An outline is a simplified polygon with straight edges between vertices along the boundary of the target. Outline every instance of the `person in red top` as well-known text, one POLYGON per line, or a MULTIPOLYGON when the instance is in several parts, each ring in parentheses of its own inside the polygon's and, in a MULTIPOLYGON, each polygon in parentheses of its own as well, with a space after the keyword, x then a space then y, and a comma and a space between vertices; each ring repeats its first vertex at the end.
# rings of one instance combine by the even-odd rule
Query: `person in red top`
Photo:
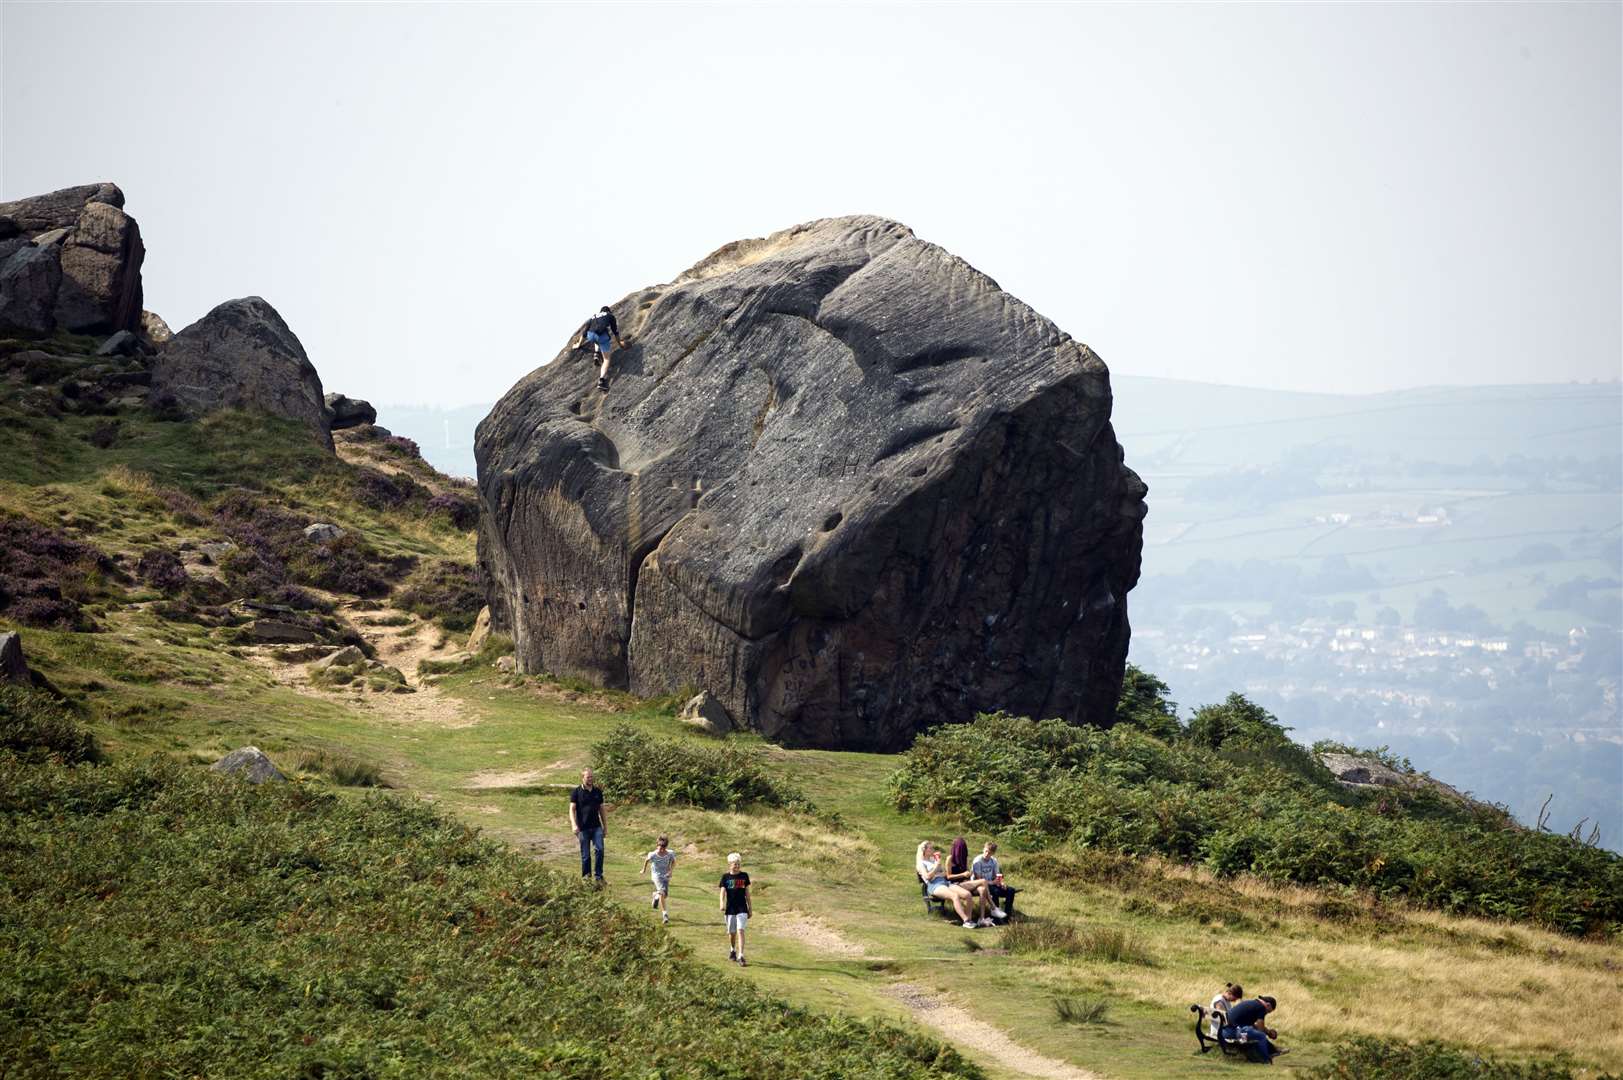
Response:
POLYGON ((720 879, 719 898, 729 937, 729 958, 742 966, 748 966, 745 958, 745 931, 752 909, 749 891, 751 877, 741 869, 741 855, 735 852, 727 855, 728 871, 720 879))

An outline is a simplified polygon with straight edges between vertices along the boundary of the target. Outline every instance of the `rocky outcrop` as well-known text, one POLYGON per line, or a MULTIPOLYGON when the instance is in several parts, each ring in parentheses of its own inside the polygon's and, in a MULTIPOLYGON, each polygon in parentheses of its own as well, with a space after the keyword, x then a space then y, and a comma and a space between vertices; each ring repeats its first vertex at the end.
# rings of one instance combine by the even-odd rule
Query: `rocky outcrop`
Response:
POLYGON ((20 635, 13 631, 0 633, 0 682, 11 682, 23 685, 32 685, 32 675, 25 659, 20 635))
POLYGON ((325 396, 325 403, 329 414, 331 430, 339 430, 374 424, 377 418, 376 410, 369 402, 359 399, 353 399, 339 393, 330 393, 325 396))
POLYGON ((886 219, 829 219, 725 247, 666 285, 641 290, 613 307, 629 345, 615 355, 610 393, 595 393, 595 369, 567 348, 512 389, 479 427, 480 553, 495 629, 512 634, 521 671, 565 674, 651 696, 693 684, 712 693, 737 725, 793 745, 894 749, 923 727, 993 709, 1110 723, 1128 646, 1127 592, 1138 580, 1145 487, 1124 463, 1110 424, 1109 374, 1097 356, 961 260, 886 219))
POLYGON ((1317 753, 1318 760, 1344 785, 1351 788, 1393 788, 1413 791, 1428 790, 1453 801, 1482 805, 1452 786, 1425 773, 1397 768, 1375 755, 1326 751, 1317 753))
POLYGON ((164 320, 156 314, 150 311, 143 311, 140 320, 140 333, 146 342, 155 347, 160 346, 173 337, 173 332, 164 320))
POLYGON ((228 753, 211 766, 211 771, 239 777, 253 784, 262 784, 268 782, 283 782, 286 778, 270 759, 258 747, 248 746, 228 753))
POLYGON ((333 445, 320 378, 300 342, 271 305, 257 296, 224 302, 161 346, 152 363, 152 396, 171 398, 187 410, 198 413, 233 408, 265 412, 304 423, 329 450, 333 445))
POLYGON ((0 241, 4 263, 0 267, 0 331, 45 335, 58 328, 91 335, 141 329, 142 301, 141 268, 145 252, 137 222, 123 211, 124 195, 114 184, 93 184, 0 204, 0 220, 9 223, 0 231, 13 235, 0 241), (48 290, 47 302, 42 304, 39 291, 48 290), (42 268, 48 262, 55 267, 50 272, 42 268))

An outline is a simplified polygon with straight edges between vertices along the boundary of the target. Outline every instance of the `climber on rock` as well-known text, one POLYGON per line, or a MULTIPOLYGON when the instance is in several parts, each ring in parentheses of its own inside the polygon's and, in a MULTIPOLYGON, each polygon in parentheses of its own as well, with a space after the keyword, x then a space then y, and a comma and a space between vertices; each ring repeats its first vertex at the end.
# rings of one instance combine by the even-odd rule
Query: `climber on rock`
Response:
POLYGON ((576 338, 575 347, 594 346, 601 359, 598 382, 598 389, 607 391, 608 387, 608 369, 613 350, 623 346, 615 318, 608 305, 603 307, 583 324, 576 338))

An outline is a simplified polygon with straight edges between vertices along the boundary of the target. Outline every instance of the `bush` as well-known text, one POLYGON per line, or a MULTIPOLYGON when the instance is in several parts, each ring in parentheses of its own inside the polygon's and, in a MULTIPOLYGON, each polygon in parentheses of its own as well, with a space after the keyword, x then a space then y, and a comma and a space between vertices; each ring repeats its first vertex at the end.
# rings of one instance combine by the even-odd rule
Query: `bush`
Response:
POLYGON ((328 542, 314 542, 302 535, 308 519, 265 503, 251 493, 236 491, 221 497, 213 508, 222 529, 239 547, 223 560, 222 568, 229 583, 250 597, 265 598, 291 583, 364 597, 386 596, 392 582, 412 567, 416 560, 408 556, 385 557, 352 531, 328 542))
MULTIPOLYGON (((1336 1045, 1331 1061, 1307 1074, 1314 1080, 1575 1080, 1576 1075, 1570 1066, 1556 1061, 1514 1063, 1456 1050, 1434 1041, 1415 1043, 1369 1037, 1355 1037, 1336 1045)), ((1614 1074, 1605 1074, 1596 1080, 1620 1080, 1614 1074)))
POLYGON ((441 559, 420 565, 405 581, 394 597, 394 602, 405 610, 424 618, 431 618, 448 631, 459 633, 471 631, 485 600, 476 568, 471 565, 441 559))
MULTIPOLYGON (((1623 857, 1563 836, 1511 828, 1471 807, 1443 802, 1424 792, 1381 791, 1374 803, 1341 788, 1271 716, 1236 694, 1222 704, 1197 711, 1190 738, 1167 742, 1123 725, 1106 731, 988 713, 969 724, 944 727, 920 737, 888 784, 897 807, 950 814, 970 825, 1036 847, 1163 857, 1203 864, 1219 874, 1253 873, 1272 880, 1367 891, 1377 898, 1401 898, 1456 913, 1525 920, 1575 934, 1616 932, 1623 927, 1623 857)), ((1063 858, 1054 851, 1027 861, 1032 873, 1063 872, 1063 858)))
POLYGON ((689 804, 709 809, 736 810, 752 804, 816 813, 816 806, 793 785, 762 768, 755 756, 732 746, 698 747, 674 740, 658 739, 622 724, 591 748, 591 758, 598 782, 619 801, 689 804))
POLYGON ((15 515, 0 513, 0 550, 6 554, 0 567, 0 611, 13 621, 30 626, 69 630, 83 630, 91 628, 79 605, 109 594, 110 580, 119 574, 113 561, 96 547, 72 538, 58 530, 15 515))
POLYGON ((386 788, 392 786, 383 779, 381 768, 374 763, 366 761, 346 752, 327 749, 301 751, 294 759, 294 766, 297 771, 327 775, 339 786, 386 788))
POLYGON ((503 1077, 526 1075, 623 1080, 652 1076, 945 1078, 982 1076, 977 1068, 933 1039, 884 1024, 807 1012, 695 963, 669 935, 600 893, 481 837, 420 803, 379 793, 347 798, 316 784, 254 785, 160 758, 98 767, 28 766, 0 753, 0 879, 6 883, 0 971, 0 1056, 10 1076, 503 1077))
POLYGON ((426 496, 426 490, 412 478, 402 473, 388 473, 369 467, 361 466, 356 468, 353 481, 353 489, 356 500, 373 509, 386 510, 397 509, 404 506, 415 498, 426 496))
POLYGON ((136 573, 141 581, 167 596, 176 596, 187 592, 190 580, 177 554, 166 548, 150 548, 143 552, 137 564, 136 573))
POLYGON ((1060 1022, 1081 1025, 1102 1024, 1107 1021, 1109 1009, 1109 1000, 1104 998, 1057 998, 1053 1001, 1056 1017, 1060 1022))
POLYGON ((426 508, 430 516, 438 515, 446 519, 454 528, 465 531, 474 528, 478 520, 478 501, 470 495, 454 491, 447 491, 429 498, 426 508))
POLYGON ((0 682, 0 752, 16 755, 26 761, 52 760, 67 764, 100 761, 101 753, 93 737, 76 723, 64 707, 47 694, 34 688, 0 682))

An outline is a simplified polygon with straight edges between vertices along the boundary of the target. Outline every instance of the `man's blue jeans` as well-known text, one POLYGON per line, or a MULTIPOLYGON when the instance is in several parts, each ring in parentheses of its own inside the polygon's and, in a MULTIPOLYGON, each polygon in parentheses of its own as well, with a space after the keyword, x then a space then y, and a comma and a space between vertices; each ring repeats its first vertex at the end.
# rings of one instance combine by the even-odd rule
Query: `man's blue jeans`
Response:
POLYGON ((1255 1026, 1247 1025, 1238 1028, 1230 1027, 1225 1028, 1223 1033, 1225 1037, 1233 1040, 1243 1035, 1251 1045, 1257 1047, 1264 1062, 1270 1062, 1273 1055, 1273 1049, 1266 1034, 1255 1026))
POLYGON ((604 828, 600 826, 594 829, 580 829, 579 836, 581 867, 581 877, 591 876, 593 871, 592 854, 595 849, 595 875, 600 881, 603 877, 604 839, 604 828))

